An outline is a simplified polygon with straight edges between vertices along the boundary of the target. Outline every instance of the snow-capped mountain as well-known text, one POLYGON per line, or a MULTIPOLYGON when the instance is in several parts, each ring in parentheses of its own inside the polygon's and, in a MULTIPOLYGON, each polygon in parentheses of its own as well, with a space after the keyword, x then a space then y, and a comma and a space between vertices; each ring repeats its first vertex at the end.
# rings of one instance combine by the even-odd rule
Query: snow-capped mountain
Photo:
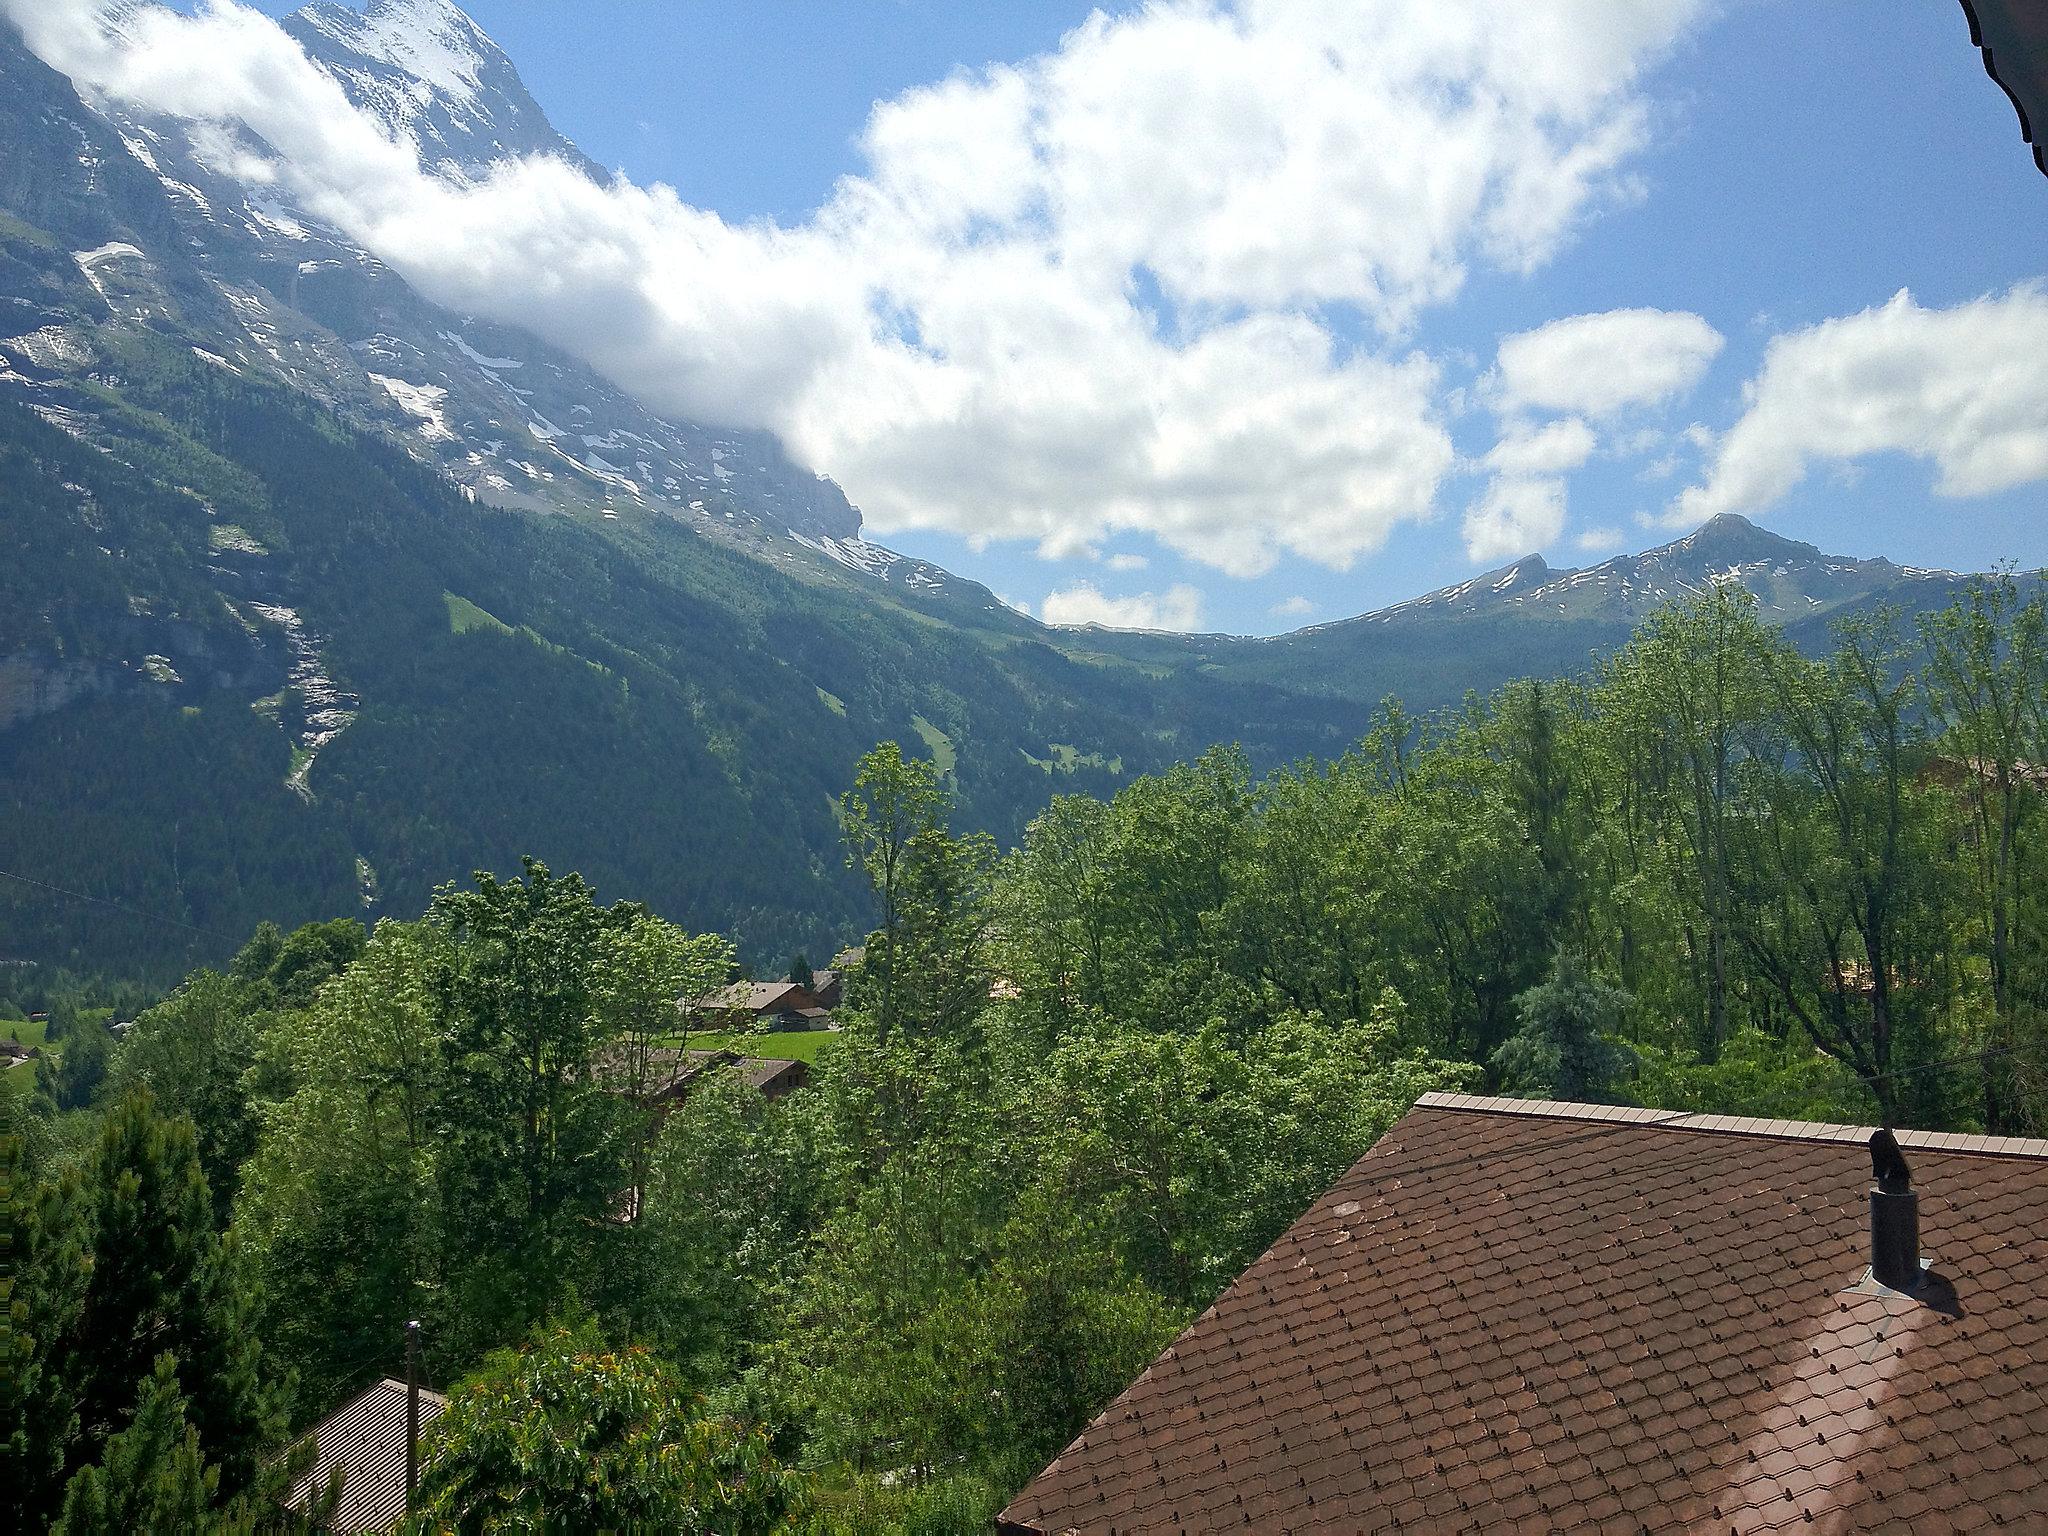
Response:
POLYGON ((331 0, 318 0, 283 20, 283 25, 318 65, 341 84, 352 100, 393 134, 416 147, 423 166, 458 180, 473 179, 504 159, 551 154, 583 169, 595 179, 607 180, 606 172, 557 131, 527 89, 508 56, 451 0, 374 0, 362 11, 331 0))
MULTIPOLYGON (((794 464, 771 434, 674 421, 651 412, 577 360, 522 331, 459 314, 429 302, 378 258, 294 202, 282 183, 245 174, 269 148, 211 124, 202 133, 104 101, 84 101, 0 27, 0 83, 12 83, 16 103, 36 103, 38 131, 0 169, 34 185, 22 194, 74 248, 71 264, 88 287, 75 304, 40 306, 14 287, 13 307, 39 307, 37 326, 0 326, 0 368, 42 390, 48 409, 91 414, 75 385, 95 369, 114 330, 134 326, 192 332, 200 355, 226 369, 268 372, 355 422, 386 431, 485 503, 594 517, 673 516, 716 538, 828 575, 866 566, 870 576, 921 568, 859 542, 860 517, 833 483, 794 464), (854 546, 862 560, 824 558, 823 539, 854 546)), ((474 178, 509 156, 550 154, 601 178, 604 173, 553 127, 501 50, 449 0, 372 0, 365 12, 322 0, 285 21, 315 62, 391 135, 418 148, 424 166, 453 179, 474 178)), ((154 0, 115 11, 110 25, 129 26, 154 0)), ((924 590, 944 585, 928 568, 924 590)))
POLYGON ((1555 569, 1536 553, 1452 586, 1342 622, 1381 625, 1469 615, 1518 613, 1532 618, 1611 619, 1632 623, 1663 604, 1734 581, 1756 594, 1763 616, 1777 623, 1796 623, 1914 582, 1944 585, 1955 580, 1954 573, 1903 567, 1883 558, 1865 559, 1826 555, 1816 546, 1777 535, 1736 514, 1720 514, 1689 535, 1638 554, 1619 555, 1585 569, 1555 569))

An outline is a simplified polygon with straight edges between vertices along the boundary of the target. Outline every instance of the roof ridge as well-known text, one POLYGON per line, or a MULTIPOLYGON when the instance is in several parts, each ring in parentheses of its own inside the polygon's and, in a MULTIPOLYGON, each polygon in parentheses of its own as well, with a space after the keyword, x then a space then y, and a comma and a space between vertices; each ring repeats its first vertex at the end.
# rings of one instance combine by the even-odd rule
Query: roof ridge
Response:
MULTIPOLYGON (((1642 1125, 1685 1131, 1755 1136, 1771 1139, 1823 1143, 1863 1143, 1877 1127, 1593 1104, 1431 1091, 1416 1100, 1416 1107, 1541 1118, 1642 1125)), ((1902 1147, 1941 1152, 2048 1160, 2048 1139, 1900 1130, 1895 1133, 1902 1147)))

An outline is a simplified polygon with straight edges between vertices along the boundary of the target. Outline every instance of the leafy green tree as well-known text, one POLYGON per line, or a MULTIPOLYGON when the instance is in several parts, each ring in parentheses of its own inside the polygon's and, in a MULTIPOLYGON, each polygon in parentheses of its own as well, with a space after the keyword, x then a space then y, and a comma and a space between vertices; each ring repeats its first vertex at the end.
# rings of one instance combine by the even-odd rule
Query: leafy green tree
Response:
POLYGON ((679 1365, 693 1381, 714 1382, 735 1377, 774 1330, 778 1297, 802 1280, 809 1242, 825 1206, 828 1152, 820 1144, 829 1134, 814 1106, 767 1102, 740 1074, 727 1072, 699 1085, 668 1115, 654 1146, 639 1238, 646 1244, 647 1272, 624 1311, 638 1336, 646 1339, 679 1365))
POLYGON ((609 1350, 588 1322, 540 1330, 527 1349, 492 1356, 471 1386, 457 1392, 426 1441, 415 1513, 405 1528, 418 1532, 658 1530, 740 1536, 786 1528, 797 1485, 775 1460, 761 1431, 697 1411, 672 1370, 643 1349, 609 1350))
POLYGON ((705 996, 719 986, 734 960, 731 943, 715 935, 693 935, 648 913, 638 912, 602 930, 585 962, 593 971, 592 1024, 601 1040, 591 1066, 616 1115, 614 1138, 603 1147, 610 1160, 623 1165, 623 1186, 614 1192, 614 1210, 623 1213, 621 1249, 595 1270, 596 1295, 607 1299, 612 1314, 630 1321, 662 1286, 655 1249, 644 1230, 651 1157, 663 1121, 654 1102, 657 1050, 679 1030, 681 999, 705 996))
POLYGON ((255 1149, 258 1117, 243 1077, 257 1056, 258 1023, 245 986, 220 973, 202 969, 191 976, 169 999, 141 1015, 120 1054, 114 1078, 120 1090, 148 1087, 163 1113, 188 1117, 194 1125, 202 1168, 214 1197, 217 1217, 224 1222, 239 1183, 242 1165, 255 1149))
POLYGON ((1943 1118, 1939 1102, 1958 1082, 1930 1071, 1940 1053, 1936 1018, 1949 985, 1955 923, 1954 876, 1938 793, 1923 782, 1926 745, 1893 615, 1838 625, 1836 653, 1824 661, 1810 662, 1775 641, 1764 651, 1762 670, 1790 752, 1780 760, 1756 760, 1757 811, 1743 828, 1750 872, 1749 912, 1739 935, 1751 962, 1816 1046, 1865 1078, 1888 1125, 1943 1118))
POLYGON ((1839 1063, 1817 1051, 1798 1031, 1779 1038, 1754 1028, 1743 1028, 1729 1038, 1711 1062, 1701 1060, 1682 1046, 1669 1050, 1647 1045, 1637 1047, 1638 1069, 1633 1095, 1646 1107, 1716 1114, 1763 1116, 1837 1123, 1867 1123, 1876 1112, 1875 1102, 1859 1079, 1839 1063))
POLYGON ((1491 1062, 1503 1088, 1511 1093, 1577 1102, 1610 1102, 1619 1080, 1632 1063, 1633 1053, 1614 1038, 1624 1027, 1631 1007, 1627 994, 1591 975, 1580 958, 1560 949, 1550 978, 1517 999, 1521 1028, 1495 1052, 1491 1062))
POLYGON ((862 871, 876 897, 882 924, 870 942, 861 980, 873 979, 877 997, 872 1009, 884 1041, 897 1018, 894 994, 898 972, 895 953, 904 921, 903 894, 910 847, 914 837, 941 829, 945 798, 934 767, 923 759, 905 758, 897 742, 881 743, 861 760, 852 789, 841 796, 837 813, 850 864, 862 871))
MULTIPOLYGON (((1629 776, 1615 791, 1648 802, 1650 826, 1638 834, 1668 844, 1670 857, 1664 865, 1686 910, 1683 954, 1694 971, 1695 993, 1702 1005, 1694 1044, 1710 1055, 1730 1032, 1737 899, 1729 840, 1738 816, 1739 777, 1746 762, 1778 760, 1784 749, 1768 732, 1762 661, 1775 642, 1763 629, 1753 596, 1740 586, 1724 583, 1689 601, 1669 605, 1653 613, 1604 671, 1599 706, 1620 742, 1617 757, 1629 776)), ((1633 852, 1637 869, 1650 855, 1640 842, 1633 852)))
POLYGON ((2018 1111, 2048 1121, 2048 1097, 2041 1080, 2048 1061, 2048 928, 2041 920, 2038 892, 2048 874, 2039 833, 2044 802, 2038 775, 2048 758, 2048 596, 2038 588, 2022 602, 2017 582, 2007 573, 1973 583, 1949 609, 1920 618, 1919 631, 1926 657, 1920 684, 1941 733, 1934 776, 1954 795, 1956 815, 1968 829, 1966 858, 1994 1020, 1987 1047, 2002 1053, 1985 1073, 1987 1119, 1996 1124, 2018 1111))
POLYGON ((439 1106, 440 1182, 450 1239, 464 1252, 493 1256, 462 1271, 462 1310, 490 1336, 515 1337, 543 1316, 565 1275, 577 1273, 592 1234, 603 1229, 622 1192, 629 1108, 604 1082, 602 1054, 613 1034, 601 1015, 598 958, 646 915, 630 903, 601 909, 579 875, 556 878, 537 860, 526 859, 522 876, 507 880, 479 872, 473 892, 446 887, 435 895, 426 920, 448 940, 434 948, 430 983, 452 1064, 439 1106))
POLYGON ((447 1314, 445 1271, 456 1262, 437 1181, 448 1073, 447 1032, 432 985, 444 936, 426 924, 382 923, 360 958, 302 1014, 293 1016, 265 1042, 265 1071, 298 1086, 268 1113, 266 1133, 245 1171, 236 1222, 262 1270, 267 1296, 263 1334, 300 1377, 299 1416, 326 1409, 366 1360, 396 1368, 403 1322, 423 1318, 433 1361, 443 1345, 460 1341, 459 1318, 447 1314))
POLYGON ((347 968, 365 949, 368 937, 362 923, 352 917, 304 924, 287 935, 266 920, 258 928, 231 965, 229 974, 246 989, 252 1006, 267 1009, 301 1009, 308 1005, 321 985, 347 968))

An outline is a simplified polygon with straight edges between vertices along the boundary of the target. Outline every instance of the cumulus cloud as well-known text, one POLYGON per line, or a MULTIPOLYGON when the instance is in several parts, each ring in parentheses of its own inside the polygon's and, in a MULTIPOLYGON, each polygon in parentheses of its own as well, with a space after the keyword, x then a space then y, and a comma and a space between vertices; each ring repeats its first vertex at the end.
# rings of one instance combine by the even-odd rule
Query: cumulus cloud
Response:
POLYGON ((1535 429, 1519 423, 1512 424, 1485 458, 1487 466, 1502 476, 1556 475, 1582 466, 1593 453, 1597 441, 1592 430, 1582 418, 1570 417, 1535 429))
POLYGON ((1143 554, 1126 552, 1111 554, 1105 562, 1109 569, 1122 572, 1131 572, 1146 569, 1150 562, 1143 554))
POLYGON ((1106 595, 1091 582, 1084 580, 1046 595, 1039 614, 1047 624, 1066 626, 1099 625, 1111 628, 1191 632, 1201 629, 1203 608, 1203 595, 1189 584, 1176 584, 1160 595, 1147 592, 1122 597, 1106 595))
POLYGON ((1268 610, 1271 616, 1283 618, 1296 618, 1306 616, 1314 611, 1314 605, 1306 596, 1292 595, 1275 604, 1268 610))
POLYGON ((2048 288, 2025 284, 2002 296, 1989 296, 1945 309, 1924 309, 1903 289, 1885 305, 1776 337, 1745 393, 1745 410, 1731 429, 1702 443, 1714 452, 1703 483, 1681 492, 1664 519, 1672 526, 1689 526, 1721 512, 1764 510, 1792 490, 1815 462, 1846 466, 1868 455, 1898 452, 1932 464, 1936 494, 1953 498, 1983 495, 2048 478, 2048 288))
POLYGON ((1635 308, 1566 317, 1502 339, 1492 384, 1503 411, 1535 410, 1604 418, 1631 407, 1666 404, 1692 390, 1724 345, 1724 338, 1701 317, 1690 312, 1635 308))
POLYGON ((1163 0, 1122 17, 1093 16, 1047 55, 913 90, 876 107, 862 141, 866 165, 801 225, 732 224, 659 186, 597 185, 552 160, 516 162, 463 185, 423 173, 409 145, 388 142, 271 22, 224 0, 194 18, 139 12, 108 33, 95 0, 0 0, 40 54, 86 87, 136 107, 254 136, 267 175, 442 303, 527 327, 580 356, 657 409, 703 421, 769 427, 801 461, 840 480, 878 530, 929 528, 1077 550, 1129 529, 1232 574, 1256 574, 1286 551, 1339 568, 1378 547, 1399 521, 1427 517, 1454 456, 1434 406, 1436 368, 1398 345, 1420 311, 1454 296, 1475 264, 1526 272, 1550 257, 1599 206, 1631 192, 1626 167, 1649 133, 1641 76, 1692 21, 1701 0, 1526 0, 1512 7, 1447 7, 1430 0, 1336 7, 1311 0, 1163 0), (1340 344, 1352 316, 1380 343, 1340 344))
POLYGON ((1554 478, 1499 478, 1490 483, 1480 498, 1467 509, 1462 529, 1467 556, 1476 563, 1519 557, 1552 544, 1564 530, 1566 511, 1564 482, 1554 478))
MULTIPOLYGON (((1524 554, 1553 543, 1566 528, 1566 473, 1584 466, 1601 444, 1591 420, 1609 421, 1625 410, 1666 406, 1692 389, 1723 346, 1722 336, 1696 314, 1648 309, 1623 309, 1567 317, 1502 339, 1493 370, 1481 381, 1479 393, 1501 420, 1501 437, 1480 463, 1493 476, 1481 496, 1467 510, 1462 528, 1468 557, 1478 563, 1524 554), (1551 414, 1557 418, 1536 426, 1534 414, 1551 414)), ((1609 436, 1609 452, 1638 452, 1660 440, 1654 431, 1640 429, 1609 436)))
POLYGON ((1600 526, 1585 529, 1578 533, 1573 540, 1574 546, 1583 553, 1602 554, 1611 553, 1621 548, 1626 540, 1622 529, 1609 526, 1600 526))

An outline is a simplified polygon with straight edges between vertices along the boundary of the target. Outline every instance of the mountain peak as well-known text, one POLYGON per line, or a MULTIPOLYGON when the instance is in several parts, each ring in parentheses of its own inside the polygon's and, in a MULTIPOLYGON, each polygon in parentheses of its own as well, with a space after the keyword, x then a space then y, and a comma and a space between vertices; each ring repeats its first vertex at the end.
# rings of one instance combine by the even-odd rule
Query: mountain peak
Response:
POLYGON ((535 155, 557 156, 602 181, 607 174, 556 130, 526 88, 510 58, 454 0, 369 0, 364 9, 338 0, 314 0, 281 23, 314 62, 338 82, 354 104, 419 151, 424 164, 460 181, 477 177, 499 161, 535 155))
MULTIPOLYGON (((1786 538, 1759 526, 1740 514, 1723 512, 1712 517, 1698 529, 1662 549, 1726 565, 1738 565, 1772 561, 1821 559, 1821 551, 1814 545, 1786 538)), ((1647 555, 1654 555, 1662 551, 1652 550, 1647 555)))
POLYGON ((482 76, 491 64, 510 62, 475 22, 452 0, 372 0, 359 12, 335 0, 320 0, 296 13, 308 26, 365 59, 388 65, 449 96, 468 97, 482 89, 482 76))

